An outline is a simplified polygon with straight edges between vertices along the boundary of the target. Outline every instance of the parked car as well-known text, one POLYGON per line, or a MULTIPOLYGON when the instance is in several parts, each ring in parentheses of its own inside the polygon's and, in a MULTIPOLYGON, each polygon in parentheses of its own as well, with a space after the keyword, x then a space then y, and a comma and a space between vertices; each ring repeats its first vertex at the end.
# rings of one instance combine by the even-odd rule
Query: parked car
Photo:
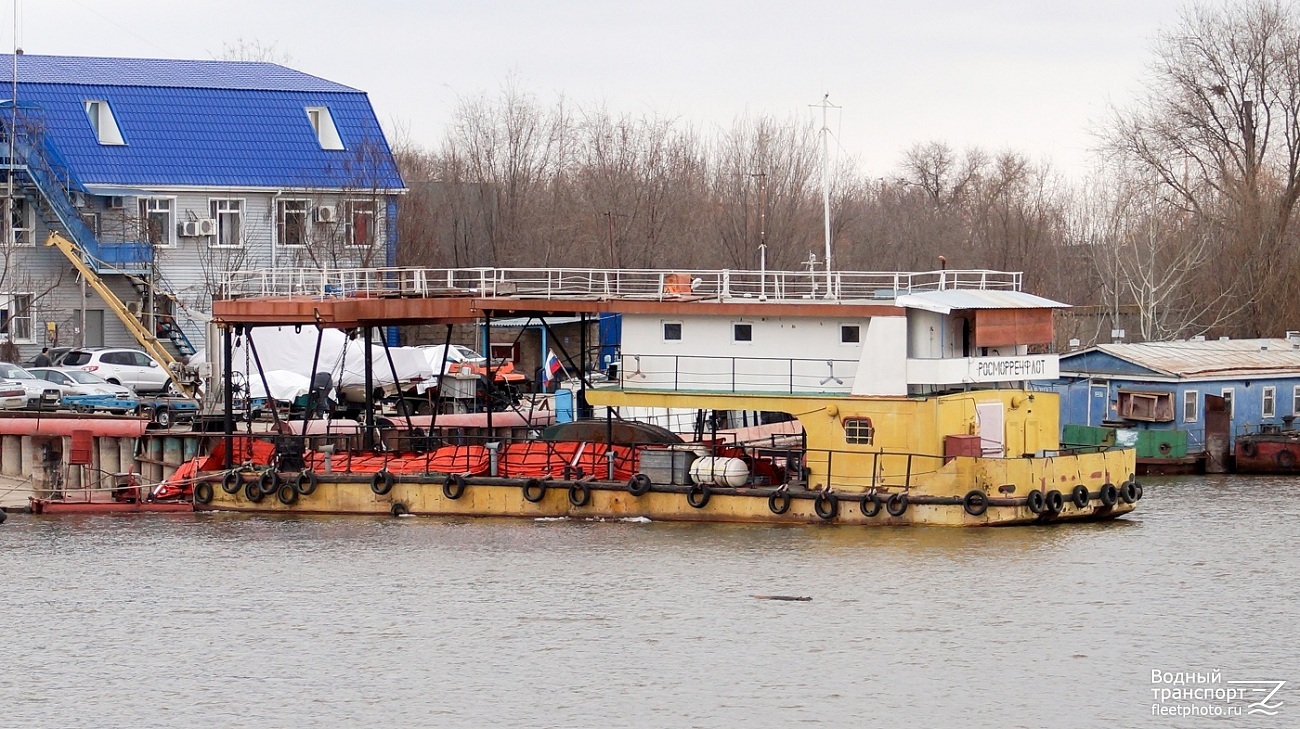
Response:
MULTIPOLYGON (((52 362, 46 366, 58 366, 59 360, 65 354, 73 349, 72 347, 53 347, 48 350, 47 355, 52 362)), ((35 356, 22 364, 24 368, 30 369, 37 366, 35 363, 35 356)))
POLYGON ((165 392, 169 387, 171 380, 168 370, 144 352, 135 349, 98 347, 74 349, 63 356, 61 363, 62 368, 74 367, 98 375, 110 383, 127 386, 138 392, 165 392))
POLYGON ((24 390, 25 399, 23 407, 36 408, 57 408, 61 400, 63 392, 62 386, 37 377, 21 367, 13 364, 0 362, 0 379, 20 385, 24 390))
POLYGON ((110 383, 97 375, 77 368, 50 368, 32 368, 28 370, 31 374, 63 387, 63 404, 76 409, 89 410, 102 409, 120 414, 137 409, 139 400, 134 392, 127 386, 110 383))
POLYGON ((22 384, 16 381, 4 380, 0 380, 0 409, 8 410, 21 409, 26 407, 27 402, 26 391, 22 384))

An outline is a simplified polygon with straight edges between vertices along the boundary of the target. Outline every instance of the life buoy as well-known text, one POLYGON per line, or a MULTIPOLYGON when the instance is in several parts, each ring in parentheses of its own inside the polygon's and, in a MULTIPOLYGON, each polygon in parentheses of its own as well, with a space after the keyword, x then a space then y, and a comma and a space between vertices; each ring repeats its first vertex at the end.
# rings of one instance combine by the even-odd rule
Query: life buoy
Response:
POLYGON ((1134 481, 1127 481, 1119 488, 1119 494, 1125 503, 1131 504, 1137 502, 1136 489, 1134 481))
POLYGON ((277 473, 273 469, 269 469, 261 474, 259 481, 259 486, 264 496, 273 494, 279 489, 279 481, 277 473))
POLYGON ((1026 504, 1032 514, 1041 514, 1045 507, 1045 497, 1042 491, 1033 490, 1029 492, 1026 497, 1026 504))
POLYGON ((568 492, 568 501, 575 507, 581 507, 587 505, 590 500, 590 488, 585 482, 575 482, 570 485, 568 492))
POLYGON ((285 482, 277 490, 276 495, 279 502, 285 505, 291 505, 296 502, 299 496, 298 492, 296 488, 296 484, 285 482))
POLYGON ((963 507, 966 512, 973 516, 982 516, 987 510, 989 503, 988 494, 981 490, 973 489, 966 494, 963 498, 963 507))
POLYGON ((908 504, 908 499, 906 494, 901 491, 890 496, 886 503, 886 509, 889 514, 896 517, 900 516, 907 510, 908 504))
POLYGON ((627 487, 630 494, 639 497, 649 492, 652 486, 652 481, 645 473, 636 473, 628 482, 627 487))
POLYGON ((1296 465, 1296 456, 1290 449, 1285 449, 1278 452, 1276 458, 1278 466, 1284 469, 1293 469, 1296 465))
POLYGON ((444 477, 442 485, 442 492, 444 497, 453 500, 459 499, 464 493, 468 484, 463 474, 449 474, 444 477))
POLYGON ((409 513, 407 506, 401 502, 394 502, 390 508, 390 515, 394 517, 399 517, 409 513))
POLYGON ((296 488, 299 494, 304 496, 312 494, 316 489, 318 485, 318 477, 314 471, 310 470, 305 470, 299 473, 296 484, 296 488))
POLYGON ((1050 490, 1045 494, 1044 501, 1046 510, 1053 515, 1060 514, 1064 508, 1064 498, 1060 491, 1056 490, 1050 490))
POLYGON ((871 518, 877 516, 881 510, 883 504, 880 496, 873 492, 864 494, 860 499, 859 504, 860 512, 866 517, 871 518))
POLYGON ((201 504, 208 504, 212 501, 214 494, 213 486, 210 482, 204 481, 196 484, 193 491, 193 497, 195 502, 201 504))
POLYGON ((817 515, 824 520, 831 520, 837 516, 839 507, 838 501, 838 497, 833 493, 825 491, 820 491, 814 500, 814 509, 817 515))
POLYGON ((394 485, 394 477, 386 468, 373 473, 370 482, 370 487, 373 493, 377 495, 386 495, 391 491, 394 485))
POLYGON ((232 495, 237 493, 242 486, 239 472, 231 471, 224 475, 222 482, 221 487, 224 492, 232 495))
POLYGON ((538 503, 544 498, 547 486, 544 481, 536 478, 529 478, 523 486, 522 492, 525 499, 529 502, 534 503, 538 503))
POLYGON ((1090 499, 1090 495, 1087 486, 1080 484, 1073 488, 1071 499, 1075 506, 1081 509, 1087 508, 1090 499))
POLYGON ((1117 503, 1118 497, 1118 490, 1114 484, 1108 483, 1103 484, 1099 493, 1099 498, 1104 507, 1112 507, 1117 503))
POLYGON ((779 490, 769 494, 768 505, 769 509, 773 514, 780 515, 786 513, 790 507, 791 503, 791 498, 787 490, 779 490))
POLYGON ((1251 458, 1255 457, 1258 452, 1258 448, 1257 443, 1251 440, 1246 440, 1240 443, 1240 448, 1242 455, 1251 458))
POLYGON ((245 498, 250 502, 255 503, 259 503, 263 499, 265 495, 262 490, 260 483, 257 481, 247 481, 244 485, 243 489, 245 498))
POLYGON ((694 484, 687 493, 687 500, 689 505, 697 509, 701 509, 708 504, 711 497, 711 491, 707 485, 701 484, 694 484))

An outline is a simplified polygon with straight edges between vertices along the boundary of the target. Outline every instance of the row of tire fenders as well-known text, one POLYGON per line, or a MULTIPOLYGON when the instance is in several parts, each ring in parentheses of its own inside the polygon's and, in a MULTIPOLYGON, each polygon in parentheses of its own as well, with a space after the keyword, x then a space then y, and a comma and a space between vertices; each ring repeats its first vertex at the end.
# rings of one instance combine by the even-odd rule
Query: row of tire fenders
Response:
MULTIPOLYGON (((228 472, 220 483, 223 492, 233 495, 242 490, 247 500, 256 504, 273 493, 281 504, 290 505, 316 490, 319 478, 314 471, 304 470, 293 480, 281 480, 276 471, 267 469, 257 479, 245 481, 237 471, 228 472)), ((886 495, 870 491, 856 498, 863 517, 874 518, 884 509, 892 517, 903 516, 909 505, 908 494, 901 491, 886 495)), ((1121 501, 1132 505, 1143 497, 1143 487, 1133 477, 1118 486, 1105 482, 1095 497, 1104 507, 1111 508, 1121 501)), ((1058 490, 1032 490, 1023 501, 1033 515, 1058 516, 1065 509, 1066 497, 1058 490)), ((840 497, 834 491, 816 491, 814 510, 818 517, 828 521, 838 516, 840 497)), ((983 516, 991 502, 985 490, 973 489, 962 498, 963 509, 972 516, 983 516)), ((454 501, 463 496, 469 484, 463 474, 446 474, 441 485, 443 496, 454 501)), ((794 501, 788 489, 782 485, 768 495, 768 508, 775 515, 786 514, 794 501)), ((540 503, 549 487, 547 479, 530 478, 522 486, 523 497, 531 503, 540 503)), ((575 507, 584 507, 590 502, 591 490, 587 482, 575 481, 568 485, 568 501, 575 507)), ((688 505, 701 510, 709 503, 713 492, 706 484, 693 484, 686 494, 688 505)), ((395 480, 391 472, 381 469, 372 475, 369 488, 377 495, 386 495, 394 488, 395 480)), ((627 491, 634 496, 639 497, 651 492, 653 484, 648 476, 638 473, 627 482, 627 491)), ((1081 483, 1072 490, 1069 500, 1079 509, 1085 509, 1095 496, 1081 483)), ((194 498, 200 504, 209 504, 214 496, 212 483, 205 481, 195 485, 194 498)), ((393 515, 407 513, 407 509, 402 503, 393 503, 393 515)))

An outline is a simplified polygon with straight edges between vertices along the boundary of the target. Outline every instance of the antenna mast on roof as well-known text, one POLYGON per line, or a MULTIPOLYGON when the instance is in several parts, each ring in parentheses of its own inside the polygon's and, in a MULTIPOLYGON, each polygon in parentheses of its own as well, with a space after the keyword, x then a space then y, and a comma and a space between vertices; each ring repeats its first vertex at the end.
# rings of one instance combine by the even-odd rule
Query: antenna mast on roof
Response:
POLYGON ((822 109, 822 126, 820 132, 822 136, 823 148, 822 180, 823 194, 824 218, 825 253, 824 262, 826 277, 826 299, 834 296, 832 265, 832 246, 831 233, 829 171, 829 129, 827 119, 828 109, 840 107, 829 102, 829 93, 825 93, 821 104, 811 105, 822 109))

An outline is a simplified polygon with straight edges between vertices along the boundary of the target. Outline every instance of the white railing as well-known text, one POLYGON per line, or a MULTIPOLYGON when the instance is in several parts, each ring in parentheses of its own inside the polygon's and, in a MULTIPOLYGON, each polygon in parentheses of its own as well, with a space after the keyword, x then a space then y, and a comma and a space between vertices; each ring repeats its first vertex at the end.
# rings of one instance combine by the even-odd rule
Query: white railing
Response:
POLYGON ((225 272, 217 298, 292 296, 324 298, 394 296, 424 297, 453 295, 504 296, 547 299, 604 298, 663 300, 699 299, 712 300, 890 300, 909 292, 953 289, 1021 290, 1022 273, 987 270, 952 270, 917 272, 832 272, 828 292, 825 272, 694 270, 472 268, 458 269, 406 268, 338 268, 334 269, 270 269, 225 272))

